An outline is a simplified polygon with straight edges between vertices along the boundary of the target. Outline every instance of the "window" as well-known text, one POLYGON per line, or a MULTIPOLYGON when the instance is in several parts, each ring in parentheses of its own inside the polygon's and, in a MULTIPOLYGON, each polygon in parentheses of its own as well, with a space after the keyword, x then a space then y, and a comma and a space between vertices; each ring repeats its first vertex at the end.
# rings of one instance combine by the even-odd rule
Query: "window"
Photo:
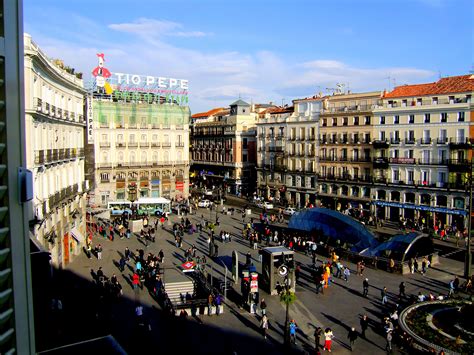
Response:
POLYGON ((399 117, 400 119, 399 115, 395 115, 394 118, 394 124, 399 124, 399 117))
POLYGON ((385 116, 380 116, 380 122, 381 126, 383 124, 385 124, 385 116))
POLYGON ((141 140, 142 142, 146 142, 147 138, 148 137, 144 134, 141 135, 141 140))
POLYGON ((428 113, 427 112, 424 116, 424 123, 430 123, 430 114, 428 113))
POLYGON ((458 122, 464 122, 465 120, 465 112, 458 112, 458 122))
POLYGON ((446 129, 442 129, 439 131, 439 135, 438 144, 443 144, 447 142, 447 131, 446 129))
POLYGON ((343 117, 343 126, 347 126, 348 124, 348 117, 343 117))
POLYGON ((327 119, 323 119, 322 126, 325 127, 327 126, 327 119))
POLYGON ((411 149, 406 152, 407 154, 407 158, 413 159, 414 157, 414 150, 411 149))
POLYGON ((133 134, 132 133, 129 137, 129 141, 130 143, 134 143, 135 141, 135 135, 133 134))
POLYGON ((108 137, 107 134, 102 134, 101 139, 102 142, 107 142, 108 137))
POLYGON ((386 140, 386 136, 385 131, 380 131, 379 133, 379 137, 381 141, 385 141, 386 140))
POLYGON ((446 172, 438 172, 438 182, 444 184, 446 181, 446 172))
POLYGON ((407 142, 409 143, 414 143, 415 139, 415 131, 411 130, 409 131, 408 132, 407 142))
POLYGON ((414 124, 415 122, 415 115, 409 115, 408 123, 410 124, 414 124))
POLYGON ((398 182, 400 179, 400 173, 398 169, 394 169, 392 172, 392 178, 393 182, 398 182))
POLYGON ((365 125, 370 125, 371 123, 371 117, 369 116, 365 116, 365 125))
POLYGON ((440 119, 442 123, 446 123, 447 122, 448 114, 445 112, 444 112, 440 114, 440 119))
POLYGON ((432 103, 433 105, 437 105, 438 103, 438 98, 437 97, 433 97, 432 99, 432 103))
POLYGON ((414 171, 412 170, 408 170, 407 173, 407 180, 409 184, 412 184, 414 180, 414 171))
POLYGON ((357 126, 359 125, 359 117, 355 116, 357 117, 354 117, 354 125, 357 126))
POLYGON ((152 136, 152 140, 153 142, 157 142, 158 138, 158 135, 157 134, 153 134, 152 136))
POLYGON ((145 117, 141 117, 140 120, 140 128, 146 128, 147 126, 147 118, 145 117))
POLYGON ((402 107, 407 107, 407 100, 405 99, 403 100, 402 101, 402 107))
POLYGON ((337 118, 333 118, 332 121, 332 126, 337 126, 337 118))
POLYGON ((248 149, 248 140, 247 138, 243 138, 243 149, 248 149))

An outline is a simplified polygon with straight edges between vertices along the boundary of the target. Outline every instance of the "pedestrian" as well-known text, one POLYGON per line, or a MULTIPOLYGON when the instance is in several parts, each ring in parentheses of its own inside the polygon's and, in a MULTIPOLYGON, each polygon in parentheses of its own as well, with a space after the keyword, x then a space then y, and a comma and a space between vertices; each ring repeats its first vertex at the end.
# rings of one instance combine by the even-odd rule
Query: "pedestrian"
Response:
POLYGON ((133 275, 132 277, 132 281, 133 289, 137 292, 138 292, 138 288, 140 285, 140 278, 136 271, 133 275))
POLYGON ((267 315, 263 315, 260 326, 261 327, 264 338, 265 340, 267 337, 267 331, 269 327, 267 315))
POLYGON ((124 256, 127 262, 128 261, 130 260, 131 253, 128 247, 126 247, 124 252, 124 256))
POLYGON ((219 316, 221 303, 221 295, 219 294, 217 294, 214 301, 216 306, 216 315, 219 316))
POLYGON ((119 260, 119 268, 122 273, 125 269, 126 261, 124 256, 122 256, 119 260))
POLYGON ((449 284, 449 289, 448 298, 454 296, 455 288, 454 280, 451 280, 449 284))
POLYGON ((331 352, 331 348, 332 340, 334 336, 332 331, 330 328, 326 328, 324 334, 325 339, 325 343, 323 349, 324 350, 328 350, 326 351, 331 352))
POLYGON ((353 351, 353 347, 356 340, 358 336, 357 331, 356 332, 355 327, 353 327, 349 330, 348 337, 350 344, 350 350, 353 351))
POLYGON ((368 328, 369 320, 367 314, 364 314, 361 319, 360 321, 361 331, 361 336, 364 338, 366 338, 366 331, 368 328))
POLYGON ((264 298, 263 297, 260 303, 260 307, 262 315, 263 316, 267 315, 266 314, 266 310, 267 306, 264 298))
POLYGON ((315 340, 315 347, 317 354, 319 351, 319 349, 321 345, 321 337, 323 333, 323 332, 321 327, 316 327, 315 330, 314 334, 315 340))
POLYGON ((369 285, 368 278, 365 278, 363 282, 363 297, 367 297, 368 295, 369 285))
POLYGON ((384 305, 388 302, 387 297, 387 288, 385 287, 383 287, 381 291, 382 305, 384 305))
POLYGON ((402 297, 406 297, 405 290, 405 283, 402 281, 399 286, 399 298, 401 299, 402 297))
POLYGON ((422 269, 421 274, 424 276, 426 272, 427 268, 427 258, 425 257, 423 257, 422 262, 422 269))
POLYGON ((208 300, 208 314, 209 316, 212 315, 212 307, 214 298, 213 297, 212 292, 210 295, 209 293, 208 300))
POLYGON ((290 334, 290 342, 294 343, 296 346, 296 331, 298 328, 295 320, 294 319, 290 321, 289 330, 290 334))
POLYGON ((344 280, 347 282, 348 282, 348 279, 350 275, 350 269, 347 267, 345 267, 343 272, 344 276, 344 280))
POLYGON ((391 352, 392 350, 392 344, 391 344, 393 336, 392 335, 392 331, 388 331, 386 335, 386 348, 387 352, 391 352))
POLYGON ((218 257, 218 246, 216 242, 214 245, 214 257, 218 257))
POLYGON ((395 269, 395 262, 393 258, 390 258, 389 263, 389 268, 391 273, 393 273, 395 269))
POLYGON ((101 244, 98 244, 96 251, 97 251, 97 259, 100 260, 102 259, 102 248, 101 244))

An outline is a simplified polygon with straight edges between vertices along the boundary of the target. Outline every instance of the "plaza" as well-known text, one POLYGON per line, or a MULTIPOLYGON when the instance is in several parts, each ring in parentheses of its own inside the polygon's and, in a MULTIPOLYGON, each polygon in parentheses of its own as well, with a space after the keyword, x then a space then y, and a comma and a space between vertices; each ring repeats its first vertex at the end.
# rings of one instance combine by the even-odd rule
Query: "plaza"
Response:
MULTIPOLYGON (((240 214, 229 215, 218 212, 220 224, 216 229, 216 235, 222 230, 232 233, 232 241, 227 243, 216 242, 219 246, 219 257, 208 258, 207 233, 184 234, 182 249, 175 247, 171 226, 182 218, 172 214, 164 230, 160 228, 155 242, 146 247, 135 235, 128 239, 115 238, 113 242, 94 234, 93 245, 100 243, 103 247, 102 260, 92 256, 89 260, 84 253, 73 261, 63 273, 61 290, 65 312, 73 312, 80 321, 68 324, 67 329, 60 338, 50 337, 56 341, 64 342, 68 339, 69 343, 85 339, 84 332, 97 336, 111 333, 128 353, 136 353, 145 349, 174 349, 180 353, 209 354, 247 354, 284 353, 283 338, 285 319, 285 307, 280 301, 278 296, 269 296, 260 289, 260 299, 265 298, 270 328, 265 341, 259 329, 261 313, 253 314, 239 306, 240 283, 235 283, 224 301, 224 314, 209 316, 189 317, 185 320, 164 314, 160 307, 145 289, 135 293, 129 281, 133 272, 133 263, 121 274, 116 265, 126 246, 133 251, 139 248, 156 255, 162 249, 165 255, 164 268, 177 267, 184 262, 184 250, 195 244, 198 255, 206 255, 215 277, 224 279, 225 270, 223 263, 229 268, 232 251, 237 251, 240 260, 245 260, 245 254, 251 252, 252 262, 261 274, 258 250, 250 248, 249 242, 242 238, 242 218, 240 214), (118 302, 110 304, 98 303, 91 292, 93 288, 78 286, 92 283, 91 270, 95 271, 101 266, 107 278, 116 274, 123 288, 123 294, 118 302), (151 332, 135 332, 134 309, 138 303, 143 305, 145 317, 150 321, 151 332), (96 310, 107 315, 95 318, 96 310)), ((360 332, 359 320, 364 313, 371 319, 366 339, 359 338, 355 343, 354 352, 385 353, 386 340, 380 329, 381 318, 390 312, 397 301, 400 281, 405 281, 407 295, 416 295, 420 292, 447 295, 449 282, 456 276, 462 274, 463 265, 459 262, 440 257, 440 264, 430 269, 424 276, 418 273, 403 276, 385 271, 366 268, 363 276, 356 275, 356 265, 342 261, 352 272, 347 282, 333 277, 333 281, 323 294, 317 294, 311 273, 311 257, 298 252, 294 256, 302 271, 296 289, 296 302, 290 306, 290 317, 296 320, 298 327, 296 345, 292 345, 292 353, 314 353, 314 327, 331 328, 334 334, 333 352, 337 354, 350 353, 350 348, 347 333, 352 326, 360 332), (380 292, 383 287, 387 287, 390 307, 382 306, 380 292), (362 297, 362 280, 368 277, 370 285, 368 298, 362 297)), ((217 211, 201 208, 194 214, 186 216, 194 225, 203 220, 215 222, 217 211)), ((257 222, 259 210, 254 209, 252 215, 245 218, 247 223, 252 216, 257 222)), ((318 255, 317 265, 328 259, 324 256, 318 255)), ((394 353, 402 353, 394 344, 394 353)))

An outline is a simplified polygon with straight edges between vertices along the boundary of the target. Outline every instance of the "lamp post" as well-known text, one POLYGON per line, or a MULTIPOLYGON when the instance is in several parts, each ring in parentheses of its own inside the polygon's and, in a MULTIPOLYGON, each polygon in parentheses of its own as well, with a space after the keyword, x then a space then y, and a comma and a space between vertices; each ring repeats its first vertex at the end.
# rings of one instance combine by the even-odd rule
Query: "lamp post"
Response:
POLYGON ((468 182, 469 184, 469 199, 468 212, 467 216, 468 220, 467 241, 465 257, 465 265, 464 276, 467 280, 471 275, 471 266, 472 262, 471 247, 471 241, 472 219, 472 204, 473 190, 472 186, 473 180, 472 182, 473 174, 473 161, 471 157, 471 163, 468 182))

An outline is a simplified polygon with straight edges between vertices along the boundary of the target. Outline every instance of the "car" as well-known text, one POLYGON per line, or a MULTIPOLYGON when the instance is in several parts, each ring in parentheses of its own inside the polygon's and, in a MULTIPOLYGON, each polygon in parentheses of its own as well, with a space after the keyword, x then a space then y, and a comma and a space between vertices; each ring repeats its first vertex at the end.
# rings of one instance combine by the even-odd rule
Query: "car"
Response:
POLYGON ((295 208, 291 207, 288 207, 284 209, 283 214, 286 215, 291 216, 297 212, 295 208))
POLYGON ((202 200, 198 202, 198 207, 207 208, 211 205, 211 202, 208 200, 202 200))
POLYGON ((260 202, 262 201, 256 203, 256 205, 257 207, 268 210, 274 208, 273 204, 269 202, 260 202))

